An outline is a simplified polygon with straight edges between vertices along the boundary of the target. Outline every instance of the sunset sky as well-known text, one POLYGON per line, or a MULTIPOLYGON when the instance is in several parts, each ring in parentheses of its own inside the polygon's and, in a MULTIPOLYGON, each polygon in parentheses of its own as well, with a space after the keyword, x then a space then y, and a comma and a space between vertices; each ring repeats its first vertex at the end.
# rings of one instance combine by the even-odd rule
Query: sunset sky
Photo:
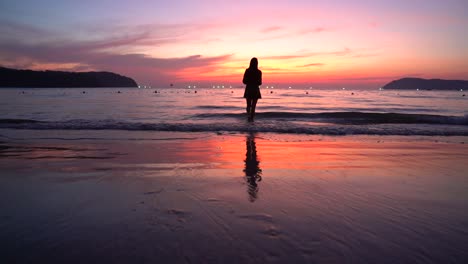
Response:
POLYGON ((258 58, 265 85, 280 85, 327 87, 354 86, 376 88, 393 79, 410 76, 428 78, 468 79, 468 0, 453 0, 329 1, 296 0, 280 1, 217 1, 213 0, 187 1, 176 0, 164 1, 139 1, 96 0, 64 1, 46 0, 36 1, 0 1, 0 66, 17 68, 86 71, 90 70, 111 71, 134 78, 139 84, 157 87, 173 84, 181 87, 189 84, 204 85, 218 84, 240 86, 243 72, 252 56, 258 58))

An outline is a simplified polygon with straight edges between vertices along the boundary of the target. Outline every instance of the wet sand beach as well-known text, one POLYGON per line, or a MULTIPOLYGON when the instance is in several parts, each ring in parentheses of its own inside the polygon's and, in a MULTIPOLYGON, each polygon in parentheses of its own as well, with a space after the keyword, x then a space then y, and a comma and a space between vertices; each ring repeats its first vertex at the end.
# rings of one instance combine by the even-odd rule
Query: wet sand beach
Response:
POLYGON ((466 137, 342 136, 327 136, 285 135, 266 133, 190 133, 95 131, 86 134, 81 131, 51 131, 3 130, 0 145, 0 194, 1 258, 3 263, 329 263, 464 263, 468 258, 466 247, 468 240, 468 191, 466 137))

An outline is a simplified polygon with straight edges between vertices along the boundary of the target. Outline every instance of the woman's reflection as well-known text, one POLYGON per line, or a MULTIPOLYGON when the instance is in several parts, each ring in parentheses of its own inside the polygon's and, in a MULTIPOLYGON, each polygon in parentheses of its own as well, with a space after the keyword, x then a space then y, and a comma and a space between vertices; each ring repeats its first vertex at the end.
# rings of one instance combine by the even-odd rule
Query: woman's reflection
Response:
POLYGON ((248 188, 249 199, 252 203, 256 200, 258 191, 258 187, 257 182, 260 182, 262 178, 261 175, 262 171, 259 166, 259 161, 257 157, 256 145, 255 140, 255 135, 252 133, 246 137, 246 154, 245 165, 244 174, 245 172, 248 188))

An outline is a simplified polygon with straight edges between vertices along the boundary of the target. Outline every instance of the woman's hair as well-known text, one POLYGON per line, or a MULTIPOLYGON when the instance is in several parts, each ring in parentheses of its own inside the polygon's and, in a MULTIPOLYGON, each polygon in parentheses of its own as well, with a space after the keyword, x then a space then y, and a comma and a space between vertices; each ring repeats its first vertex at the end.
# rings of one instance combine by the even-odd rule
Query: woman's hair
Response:
POLYGON ((253 57, 250 62, 250 64, 249 68, 252 69, 258 69, 258 62, 257 58, 253 57))

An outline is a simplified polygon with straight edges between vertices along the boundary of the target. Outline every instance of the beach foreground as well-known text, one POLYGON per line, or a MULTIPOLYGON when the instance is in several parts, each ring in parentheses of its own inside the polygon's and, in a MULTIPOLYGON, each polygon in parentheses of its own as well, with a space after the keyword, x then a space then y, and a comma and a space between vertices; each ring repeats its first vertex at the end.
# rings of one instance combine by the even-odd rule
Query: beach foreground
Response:
POLYGON ((468 238, 468 190, 466 137, 338 136, 223 133, 194 133, 91 131, 33 131, 3 129, 0 143, 0 223, 1 263, 10 263, 315 263, 466 263, 468 238))

